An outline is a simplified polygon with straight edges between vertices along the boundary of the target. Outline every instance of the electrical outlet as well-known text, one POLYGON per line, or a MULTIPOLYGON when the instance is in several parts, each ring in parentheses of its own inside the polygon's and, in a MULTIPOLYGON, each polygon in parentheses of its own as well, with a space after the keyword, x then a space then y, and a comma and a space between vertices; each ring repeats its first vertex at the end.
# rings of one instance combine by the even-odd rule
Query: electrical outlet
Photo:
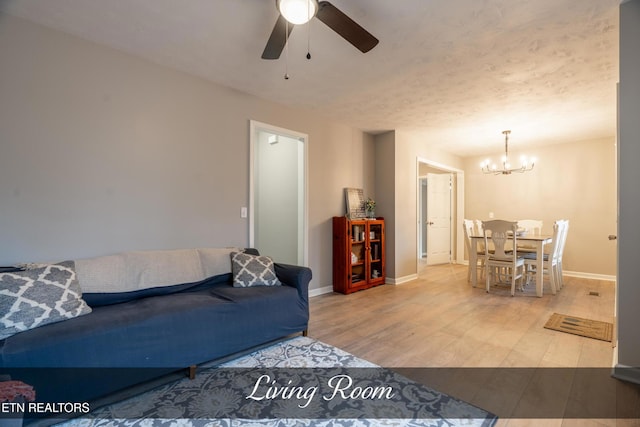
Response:
POLYGON ((247 218, 247 207, 241 207, 241 218, 247 218))
POLYGON ((494 214, 493 212, 489 212, 489 218, 492 219, 494 218, 494 214))

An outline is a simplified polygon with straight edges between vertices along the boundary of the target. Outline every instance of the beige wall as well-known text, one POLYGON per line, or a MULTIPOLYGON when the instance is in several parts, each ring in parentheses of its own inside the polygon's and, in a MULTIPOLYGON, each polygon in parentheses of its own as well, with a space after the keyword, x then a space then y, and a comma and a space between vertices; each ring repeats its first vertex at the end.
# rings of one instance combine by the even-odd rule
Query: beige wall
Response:
POLYGON ((376 173, 375 177, 376 199, 376 216, 381 216, 385 218, 386 242, 386 276, 389 278, 396 278, 396 273, 395 236, 396 220, 395 197, 396 197, 395 178, 395 132, 391 131, 375 137, 375 161, 376 173))
POLYGON ((309 134, 309 263, 314 275, 312 288, 331 285, 331 216, 344 214, 344 187, 363 187, 367 194, 375 195, 373 138, 353 128, 328 121, 310 113, 277 105, 156 64, 0 13, 0 201, 0 265, 29 261, 50 261, 84 257, 126 250, 157 249, 200 246, 243 246, 248 244, 248 221, 240 217, 240 207, 249 205, 249 119, 309 134))
MULTIPOLYGON (((495 218, 512 220, 525 219, 540 219, 544 221, 544 232, 551 234, 554 220, 563 218, 571 220, 563 261, 565 271, 614 276, 616 272, 616 242, 608 240, 608 234, 616 234, 616 151, 614 138, 608 139, 567 143, 528 149, 527 154, 536 156, 538 160, 534 170, 523 174, 499 175, 482 175, 479 165, 487 156, 465 159, 466 188, 465 195, 465 217, 472 219, 489 219, 489 213, 493 212, 495 218)), ((509 157, 516 159, 522 154, 514 150, 509 157)), ((495 153, 491 158, 498 159, 502 153, 495 153)))
POLYGON ((430 146, 428 135, 415 133, 409 130, 400 129, 376 137, 376 164, 377 168, 376 185, 377 198, 384 200, 385 205, 382 212, 392 228, 387 234, 387 251, 388 259, 387 276, 400 283, 417 275, 417 202, 418 159, 427 160, 456 169, 462 169, 463 163, 459 157, 441 151, 430 146))

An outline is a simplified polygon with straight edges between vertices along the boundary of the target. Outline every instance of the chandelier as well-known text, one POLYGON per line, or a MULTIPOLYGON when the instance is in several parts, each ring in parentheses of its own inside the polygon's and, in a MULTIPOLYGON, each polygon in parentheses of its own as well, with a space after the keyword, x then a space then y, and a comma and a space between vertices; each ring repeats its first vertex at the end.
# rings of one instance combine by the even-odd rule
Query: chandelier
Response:
POLYGON ((521 166, 512 168, 510 161, 509 163, 508 144, 508 137, 511 132, 509 129, 502 132, 505 136, 505 153, 501 160, 502 167, 500 169, 495 163, 491 163, 489 159, 488 159, 481 163, 481 169, 484 174, 503 175, 508 175, 512 173, 522 173, 533 169, 535 162, 535 157, 529 160, 524 156, 521 157, 521 166))

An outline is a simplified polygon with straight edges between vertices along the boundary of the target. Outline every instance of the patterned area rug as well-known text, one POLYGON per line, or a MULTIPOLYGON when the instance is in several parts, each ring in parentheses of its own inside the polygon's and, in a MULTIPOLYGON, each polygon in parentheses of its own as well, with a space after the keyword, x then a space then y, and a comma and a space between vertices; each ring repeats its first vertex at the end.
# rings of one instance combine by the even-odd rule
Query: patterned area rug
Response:
POLYGON ((548 329, 559 331, 576 335, 611 342, 613 334, 613 324, 611 323, 586 319, 578 317, 554 313, 547 322, 544 327, 548 329))
POLYGON ((71 420, 59 425, 66 427, 149 427, 164 426, 168 427, 303 426, 351 426, 355 427, 392 426, 492 426, 497 420, 496 416, 465 402, 412 381, 388 369, 379 367, 337 348, 307 337, 296 337, 215 367, 200 367, 194 380, 184 379, 158 388, 118 403, 95 410, 81 418, 71 420))

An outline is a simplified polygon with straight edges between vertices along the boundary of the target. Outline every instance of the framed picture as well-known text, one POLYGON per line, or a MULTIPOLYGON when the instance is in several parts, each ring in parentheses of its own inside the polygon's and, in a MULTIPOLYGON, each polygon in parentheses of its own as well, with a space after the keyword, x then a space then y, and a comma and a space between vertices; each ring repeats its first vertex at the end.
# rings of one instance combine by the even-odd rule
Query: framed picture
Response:
POLYGON ((365 218, 366 216, 364 201, 363 189, 353 188, 345 188, 345 197, 347 214, 348 218, 353 219, 358 219, 365 218))

